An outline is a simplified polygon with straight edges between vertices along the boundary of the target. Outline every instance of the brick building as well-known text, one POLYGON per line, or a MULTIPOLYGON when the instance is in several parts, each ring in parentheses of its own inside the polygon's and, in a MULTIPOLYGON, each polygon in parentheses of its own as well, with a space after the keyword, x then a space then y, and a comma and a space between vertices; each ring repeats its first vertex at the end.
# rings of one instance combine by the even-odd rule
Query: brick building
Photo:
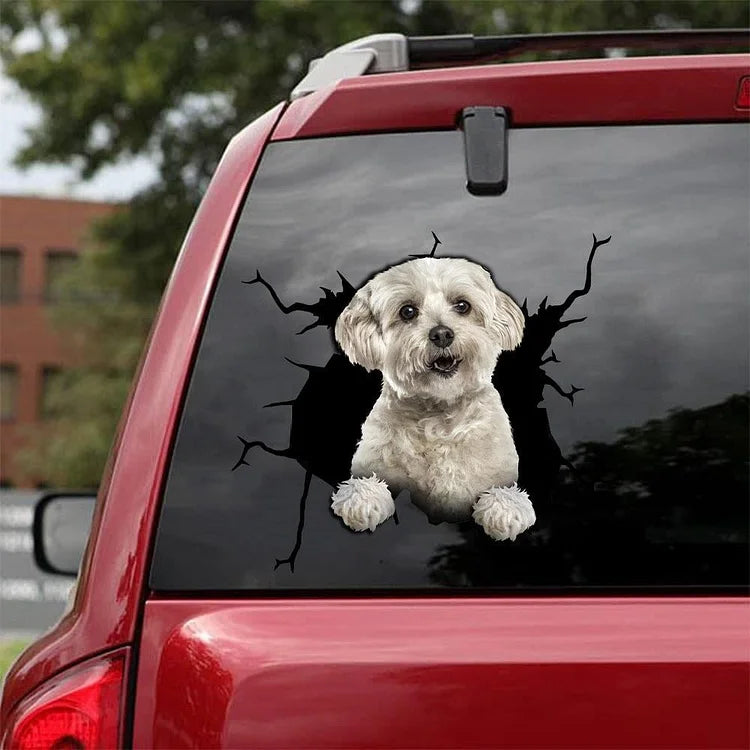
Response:
POLYGON ((76 359, 73 350, 53 324, 49 303, 54 300, 56 284, 60 277, 76 260, 91 221, 112 211, 114 207, 111 203, 15 196, 0 196, 0 482, 5 486, 29 486, 33 480, 23 476, 14 458, 22 444, 25 429, 45 419, 45 396, 55 375, 76 359))

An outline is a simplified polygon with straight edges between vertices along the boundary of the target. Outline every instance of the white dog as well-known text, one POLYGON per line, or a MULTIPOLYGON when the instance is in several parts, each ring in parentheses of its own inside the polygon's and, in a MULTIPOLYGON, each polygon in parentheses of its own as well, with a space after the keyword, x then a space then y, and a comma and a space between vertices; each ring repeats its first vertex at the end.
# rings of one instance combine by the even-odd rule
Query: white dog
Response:
POLYGON ((507 415, 491 379, 500 352, 516 348, 523 336, 524 316, 512 299, 496 287, 488 270, 465 259, 424 257, 403 263, 378 274, 358 291, 336 321, 335 336, 350 362, 383 372, 382 392, 362 427, 362 436, 352 460, 351 478, 340 485, 332 496, 332 510, 354 531, 372 530, 396 512, 391 491, 409 490, 414 503, 434 522, 465 520, 472 516, 494 540, 512 539, 535 523, 535 512, 527 494, 517 487, 518 459, 507 415))

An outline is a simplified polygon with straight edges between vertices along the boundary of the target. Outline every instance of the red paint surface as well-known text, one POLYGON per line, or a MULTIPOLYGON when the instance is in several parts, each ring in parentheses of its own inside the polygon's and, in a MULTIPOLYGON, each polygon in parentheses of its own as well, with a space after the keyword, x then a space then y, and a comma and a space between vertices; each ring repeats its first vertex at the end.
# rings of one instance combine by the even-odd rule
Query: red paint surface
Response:
POLYGON ((228 147, 186 237, 155 322, 136 383, 125 408, 116 442, 103 478, 74 607, 52 631, 36 642, 9 674, 0 709, 0 724, 11 707, 35 686, 64 667, 98 651, 133 641, 136 619, 142 604, 152 529, 174 429, 192 357, 213 284, 236 215, 266 140, 283 107, 279 105, 241 132, 228 147))
POLYGON ((257 748, 404 747, 670 748, 747 747, 750 722, 750 673, 748 669, 750 604, 736 599, 458 599, 247 601, 149 601, 146 606, 135 715, 134 744, 138 747, 166 748, 251 747, 257 748))
POLYGON ((734 107, 739 79, 748 72, 750 55, 739 55, 633 58, 513 64, 376 75, 345 80, 291 103, 273 134, 274 140, 348 133, 454 127, 461 110, 466 106, 483 105, 505 106, 511 109, 513 127, 555 124, 638 123, 747 120, 749 114, 734 107))

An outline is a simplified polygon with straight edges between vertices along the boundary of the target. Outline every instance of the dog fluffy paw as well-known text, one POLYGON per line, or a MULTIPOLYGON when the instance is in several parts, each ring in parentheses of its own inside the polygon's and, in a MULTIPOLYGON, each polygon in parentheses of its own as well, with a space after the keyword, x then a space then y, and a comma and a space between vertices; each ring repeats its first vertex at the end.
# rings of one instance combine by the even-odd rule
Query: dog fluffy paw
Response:
POLYGON ((534 509, 527 493, 515 484, 507 487, 494 487, 481 494, 473 507, 473 518, 493 540, 515 540, 516 536, 526 530, 534 524, 536 520, 534 509))
POLYGON ((374 474, 370 477, 362 478, 351 478, 341 483, 332 496, 331 508, 335 515, 339 516, 348 527, 355 531, 374 531, 376 527, 394 514, 395 510, 395 504, 386 483, 377 478, 374 474))

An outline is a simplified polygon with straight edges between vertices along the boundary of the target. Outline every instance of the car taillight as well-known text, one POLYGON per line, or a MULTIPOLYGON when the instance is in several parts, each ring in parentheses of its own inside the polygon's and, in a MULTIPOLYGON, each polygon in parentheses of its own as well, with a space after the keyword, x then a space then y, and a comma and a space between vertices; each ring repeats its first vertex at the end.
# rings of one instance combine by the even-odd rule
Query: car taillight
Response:
POLYGON ((121 650, 82 664, 51 679, 36 692, 25 698, 11 714, 1 747, 17 750, 92 750, 96 748, 114 748, 121 744, 121 722, 123 699, 123 680, 125 672, 125 651, 121 650))

